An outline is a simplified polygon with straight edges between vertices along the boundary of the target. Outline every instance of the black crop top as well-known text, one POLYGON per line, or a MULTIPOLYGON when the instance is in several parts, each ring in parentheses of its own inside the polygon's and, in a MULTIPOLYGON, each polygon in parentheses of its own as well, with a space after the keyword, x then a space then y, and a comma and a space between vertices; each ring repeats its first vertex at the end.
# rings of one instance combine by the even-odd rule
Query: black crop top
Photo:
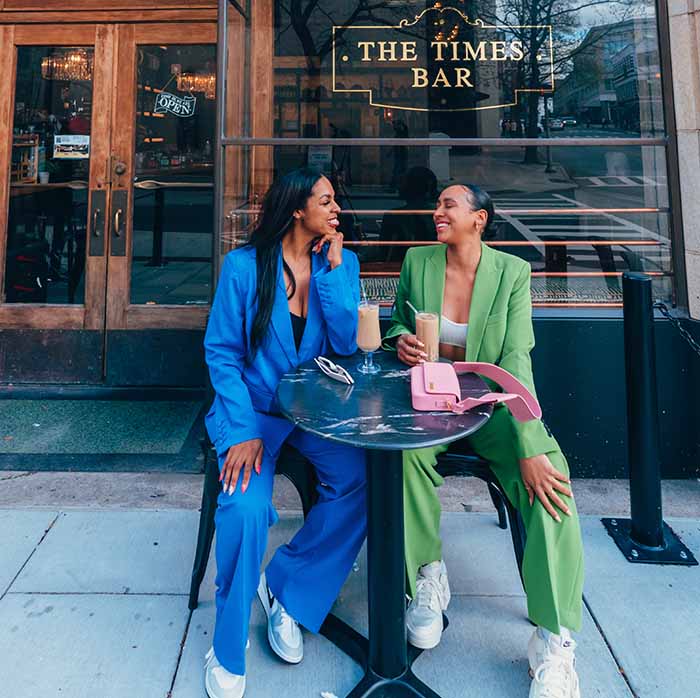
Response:
POLYGON ((306 323, 306 318, 296 315, 290 312, 290 315, 295 343, 297 351, 299 350, 303 335, 306 323))

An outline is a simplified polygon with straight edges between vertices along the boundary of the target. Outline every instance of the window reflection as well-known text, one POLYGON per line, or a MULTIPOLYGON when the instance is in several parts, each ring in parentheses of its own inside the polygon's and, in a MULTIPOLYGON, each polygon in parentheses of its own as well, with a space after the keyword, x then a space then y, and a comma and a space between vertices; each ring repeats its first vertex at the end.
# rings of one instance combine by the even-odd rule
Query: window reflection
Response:
POLYGON ((132 271, 131 282, 131 302, 135 304, 206 304, 210 301, 213 222, 213 150, 215 115, 215 47, 210 45, 153 46, 139 46, 137 81, 137 98, 132 271))
MULTIPOLYGON (((490 193, 496 207, 496 218, 487 243, 523 258, 531 264, 533 302, 540 305, 621 304, 621 275, 626 270, 643 271, 653 276, 656 297, 670 301, 672 271, 668 199, 663 148, 646 146, 617 148, 585 147, 552 148, 552 173, 547 173, 543 165, 524 162, 522 148, 482 148, 477 152, 413 146, 408 151, 408 169, 397 190, 392 185, 392 166, 381 168, 383 181, 377 184, 378 174, 361 163, 391 161, 392 146, 354 146, 350 181, 338 180, 334 153, 330 153, 326 172, 332 179, 342 208, 341 225, 348 246, 359 255, 366 294, 385 303, 393 302, 402 260, 409 246, 436 243, 432 215, 436 192, 451 182, 475 183, 490 193)), ((225 230, 224 243, 241 244, 254 220, 257 209, 254 196, 245 204, 227 212, 233 228, 225 230)), ((258 182, 279 176, 290 168, 308 164, 309 148, 277 146, 274 161, 285 164, 281 170, 255 172, 258 182)), ((245 201, 244 193, 229 179, 234 199, 245 201)), ((235 157, 255 157, 238 146, 230 149, 235 157)))
POLYGON ((341 130, 353 137, 395 137, 397 124, 402 124, 400 137, 424 137, 442 133, 453 137, 644 136, 663 133, 659 54, 654 4, 625 1, 596 4, 596 11, 584 10, 590 4, 571 0, 504 0, 498 3, 452 0, 448 3, 409 2, 364 4, 325 0, 311 4, 301 18, 287 0, 275 1, 275 135, 283 137, 334 137, 341 130))
POLYGON ((80 47, 18 47, 12 144, 5 292, 5 301, 9 303, 83 303, 91 122, 93 49, 80 47))

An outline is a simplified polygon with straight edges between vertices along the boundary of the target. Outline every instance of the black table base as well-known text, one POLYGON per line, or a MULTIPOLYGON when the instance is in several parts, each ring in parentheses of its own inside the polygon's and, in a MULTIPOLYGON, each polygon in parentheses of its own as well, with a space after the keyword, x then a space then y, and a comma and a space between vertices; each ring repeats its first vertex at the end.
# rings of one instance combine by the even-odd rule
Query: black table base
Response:
MULTIPOLYGON (((365 670, 364 677, 346 698, 441 698, 438 694, 416 677, 410 668, 423 651, 408 645, 406 637, 405 559, 403 515, 403 467, 401 451, 367 450, 368 498, 368 538, 367 542, 369 641, 343 621, 332 615, 328 616, 321 629, 321 633, 365 670)), ((443 616, 444 628, 448 623, 447 618, 443 616)))
MULTIPOLYGON (((345 698, 368 698, 372 695, 376 698, 405 698, 418 696, 422 698, 442 698, 416 676, 410 668, 424 650, 407 645, 408 669, 400 676, 390 679, 378 675, 368 667, 369 651, 369 643, 367 639, 342 620, 331 614, 327 618, 319 632, 363 668, 365 672, 364 677, 345 698)), ((445 630, 449 623, 447 616, 443 615, 443 625, 445 630)))

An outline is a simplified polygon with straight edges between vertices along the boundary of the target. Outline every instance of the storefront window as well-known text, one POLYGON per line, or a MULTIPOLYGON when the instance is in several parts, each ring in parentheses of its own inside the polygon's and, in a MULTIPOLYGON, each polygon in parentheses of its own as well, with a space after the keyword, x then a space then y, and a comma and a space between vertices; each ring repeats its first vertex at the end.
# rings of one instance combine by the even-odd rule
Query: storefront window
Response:
POLYGON ((17 52, 17 66, 10 180, 10 196, 5 283, 5 301, 9 303, 39 303, 80 304, 84 302, 84 278, 92 104, 93 49, 80 47, 20 47, 17 52))
POLYGON ((627 1, 589 4, 565 0, 413 2, 351 3, 328 0, 298 4, 277 0, 269 17, 262 15, 248 27, 255 81, 244 71, 244 50, 229 43, 229 71, 241 70, 241 90, 230 96, 225 121, 229 143, 226 162, 227 221, 222 251, 244 239, 258 200, 271 180, 294 167, 314 165, 331 177, 344 207, 343 232, 360 257, 367 293, 391 303, 398 273, 407 245, 435 242, 430 215, 438 191, 451 183, 475 183, 492 194, 498 214, 488 243, 531 262, 533 300, 538 306, 620 305, 622 272, 629 269, 652 273, 657 297, 671 301, 673 293, 665 136, 655 5, 627 1), (285 144, 246 146, 245 137, 283 139, 285 144), (275 39, 267 48, 258 36, 268 25, 275 39), (261 90, 261 66, 272 66, 261 90))

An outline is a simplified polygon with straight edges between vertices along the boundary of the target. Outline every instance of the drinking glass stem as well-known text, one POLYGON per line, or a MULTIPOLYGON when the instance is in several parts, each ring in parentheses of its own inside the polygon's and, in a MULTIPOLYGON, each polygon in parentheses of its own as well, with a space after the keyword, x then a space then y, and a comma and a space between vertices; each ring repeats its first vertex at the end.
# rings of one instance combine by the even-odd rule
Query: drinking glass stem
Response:
POLYGON ((373 352, 365 352, 364 357, 364 368, 367 370, 371 370, 373 366, 373 352))

